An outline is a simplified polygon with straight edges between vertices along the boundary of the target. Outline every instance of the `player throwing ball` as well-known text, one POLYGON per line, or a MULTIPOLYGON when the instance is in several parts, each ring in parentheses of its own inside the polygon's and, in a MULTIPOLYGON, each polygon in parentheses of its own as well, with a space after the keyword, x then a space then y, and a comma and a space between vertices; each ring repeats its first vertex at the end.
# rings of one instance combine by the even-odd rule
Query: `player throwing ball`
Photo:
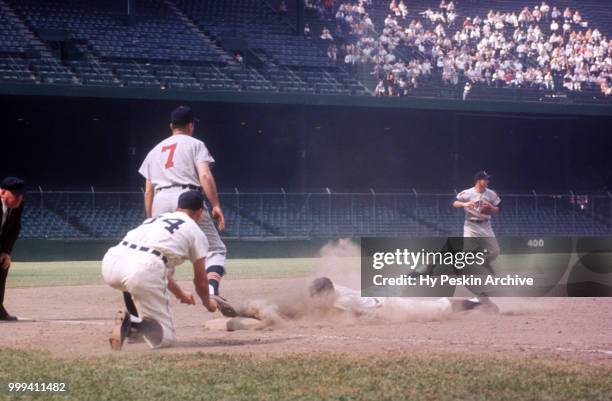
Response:
POLYGON ((111 348, 119 351, 128 336, 141 337, 152 348, 172 346, 176 338, 172 315, 169 305, 169 291, 184 304, 196 305, 195 296, 181 289, 173 278, 174 268, 188 258, 193 263, 195 290, 205 308, 212 313, 217 309, 217 302, 210 297, 208 280, 205 269, 206 255, 210 253, 207 238, 197 224, 205 212, 203 207, 204 197, 200 191, 187 191, 180 194, 176 211, 145 220, 142 225, 130 231, 117 246, 110 248, 105 255, 102 264, 102 274, 105 282, 115 289, 130 293, 137 311, 136 315, 122 311, 118 312, 110 340, 111 348))
POLYGON ((180 106, 171 112, 170 121, 170 127, 172 135, 159 143, 149 152, 141 166, 139 172, 146 180, 144 198, 145 210, 147 217, 155 217, 168 212, 172 212, 176 209, 179 196, 186 191, 193 190, 203 191, 211 205, 212 220, 206 206, 199 225, 208 240, 209 248, 206 260, 206 270, 208 277, 211 294, 218 295, 221 278, 225 273, 226 249, 213 222, 215 219, 219 230, 223 231, 225 227, 224 216, 219 202, 215 180, 211 171, 214 160, 203 142, 193 137, 196 119, 191 108, 184 106, 180 106))

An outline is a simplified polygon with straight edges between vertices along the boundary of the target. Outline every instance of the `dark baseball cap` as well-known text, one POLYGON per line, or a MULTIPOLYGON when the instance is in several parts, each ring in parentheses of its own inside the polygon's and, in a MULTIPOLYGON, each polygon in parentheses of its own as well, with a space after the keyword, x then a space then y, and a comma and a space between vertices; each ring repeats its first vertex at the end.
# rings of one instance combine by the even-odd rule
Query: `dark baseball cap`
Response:
POLYGON ((195 190, 191 190, 182 193, 178 199, 178 209, 185 209, 189 210, 196 211, 204 207, 204 196, 201 191, 195 190))
POLYGON ((190 123, 199 121, 194 115, 193 110, 188 106, 181 105, 172 111, 170 117, 170 122, 174 125, 184 126, 190 123))
POLYGON ((327 277, 320 277, 313 280, 309 288, 309 292, 311 296, 319 295, 327 293, 334 290, 334 286, 332 280, 327 277))
POLYGON ((483 179, 489 180, 493 177, 486 172, 487 171, 481 170, 483 171, 478 171, 474 176, 474 181, 477 181, 483 179))
POLYGON ((9 176, 5 178, 0 182, 0 188, 18 194, 23 194, 25 191, 25 183, 23 180, 16 177, 9 176))

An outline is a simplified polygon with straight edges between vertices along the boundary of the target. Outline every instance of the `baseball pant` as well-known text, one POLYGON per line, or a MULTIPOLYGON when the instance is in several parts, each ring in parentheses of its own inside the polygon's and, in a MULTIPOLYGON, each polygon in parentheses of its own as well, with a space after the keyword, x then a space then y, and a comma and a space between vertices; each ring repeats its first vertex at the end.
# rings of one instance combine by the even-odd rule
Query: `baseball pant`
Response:
POLYGON ((433 320, 447 316, 452 312, 451 302, 446 298, 442 298, 434 300, 425 300, 397 297, 388 297, 384 298, 377 298, 382 305, 375 312, 376 317, 389 321, 424 320, 433 320))
POLYGON ((500 248, 492 229, 491 222, 489 221, 478 223, 467 220, 464 225, 464 250, 469 250, 474 251, 487 249, 487 263, 492 262, 500 253, 500 248))
POLYGON ((7 314, 7 313, 3 306, 5 290, 7 277, 8 275, 9 269, 5 269, 1 267, 0 268, 0 314, 7 314))
MULTIPOLYGON (((209 251, 206 258, 206 268, 213 266, 225 266, 226 256, 227 251, 225 245, 221 239, 210 214, 205 204, 204 206, 205 210, 199 223, 200 227, 208 239, 209 245, 209 251)), ((153 200, 152 213, 153 217, 157 216, 163 213, 172 212, 176 210, 178 203, 178 198, 180 194, 188 190, 177 187, 163 189, 156 192, 153 200)))
POLYGON ((102 264, 102 274, 106 283, 117 290, 127 292, 131 294, 141 318, 148 318, 160 324, 163 330, 163 339, 158 347, 167 347, 172 345, 176 340, 172 314, 169 304, 169 292, 167 286, 167 269, 161 258, 151 254, 121 246, 116 246, 108 250, 104 257, 102 264))

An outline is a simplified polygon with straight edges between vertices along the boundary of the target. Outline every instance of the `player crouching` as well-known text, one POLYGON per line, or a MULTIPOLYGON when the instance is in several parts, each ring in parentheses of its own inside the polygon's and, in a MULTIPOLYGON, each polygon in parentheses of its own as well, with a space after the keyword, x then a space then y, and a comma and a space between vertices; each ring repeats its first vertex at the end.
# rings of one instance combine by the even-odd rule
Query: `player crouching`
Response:
POLYGON ((208 281, 205 266, 205 257, 209 250, 207 238, 197 224, 203 213, 204 197, 200 191, 188 191, 181 194, 178 200, 178 207, 175 212, 162 214, 154 218, 145 220, 142 225, 128 232, 121 242, 107 251, 102 264, 102 274, 106 283, 117 290, 130 293, 136 305, 136 314, 122 311, 118 312, 110 340, 112 350, 120 350, 127 336, 140 336, 151 348, 170 347, 176 340, 174 323, 169 304, 168 290, 184 304, 196 305, 194 295, 182 290, 173 278, 174 267, 189 259, 193 265, 195 290, 205 308, 212 313, 218 308, 217 301, 210 298, 208 281))

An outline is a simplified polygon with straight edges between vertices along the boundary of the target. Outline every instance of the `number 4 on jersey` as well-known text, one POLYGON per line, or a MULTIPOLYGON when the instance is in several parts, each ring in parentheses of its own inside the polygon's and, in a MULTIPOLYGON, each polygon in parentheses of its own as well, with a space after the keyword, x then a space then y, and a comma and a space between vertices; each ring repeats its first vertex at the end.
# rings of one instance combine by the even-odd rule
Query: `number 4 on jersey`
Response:
POLYGON ((174 234, 174 233, 180 226, 181 225, 185 223, 185 221, 181 219, 173 219, 169 218, 161 220, 169 225, 163 227, 171 233, 169 234, 174 234))
POLYGON ((162 152, 170 151, 169 152, 168 157, 166 162, 165 164, 165 168, 172 168, 174 165, 173 161, 174 155, 177 145, 176 143, 162 147, 162 152))
MULTIPOLYGON (((170 234, 174 234, 175 231, 181 227, 179 226, 185 223, 185 221, 181 219, 166 218, 161 220, 163 222, 168 224, 163 228, 170 232, 170 234)), ((156 218, 151 218, 144 221, 143 224, 150 224, 158 220, 160 218, 158 217, 154 217, 156 218)))

